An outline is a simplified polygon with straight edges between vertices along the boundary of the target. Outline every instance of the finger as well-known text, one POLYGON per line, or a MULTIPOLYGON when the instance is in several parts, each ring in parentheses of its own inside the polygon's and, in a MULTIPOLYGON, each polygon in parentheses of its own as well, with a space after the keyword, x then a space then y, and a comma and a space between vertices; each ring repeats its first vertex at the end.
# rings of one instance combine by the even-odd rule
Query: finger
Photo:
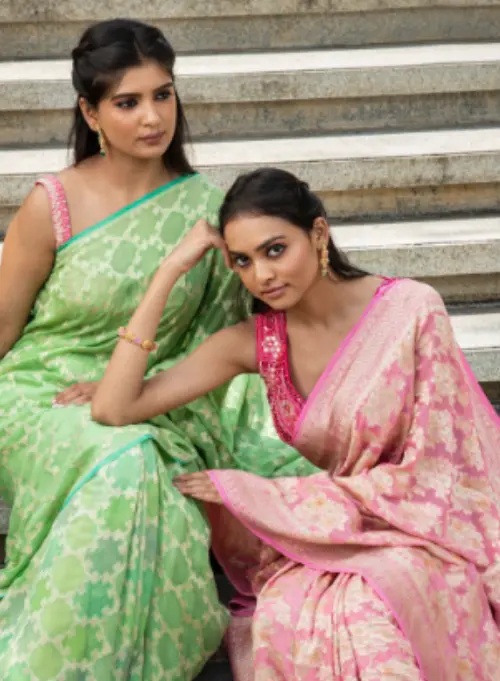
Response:
POLYGON ((216 489, 212 483, 207 483, 201 484, 199 483, 190 482, 186 483, 178 483, 174 485, 181 493, 185 494, 199 498, 200 494, 204 497, 218 497, 218 493, 216 489))
POLYGON ((190 492, 194 490, 201 489, 203 489, 203 487, 195 482, 184 481, 176 481, 178 482, 174 482, 174 486, 178 489, 184 493, 185 492, 190 492))
POLYGON ((206 503, 210 503, 221 504, 222 501, 219 495, 213 491, 203 490, 198 489, 196 490, 192 490, 189 492, 184 492, 184 495, 189 497, 206 503))
POLYGON ((219 232, 215 230, 211 229, 209 236, 210 242, 213 247, 218 248, 222 250, 224 249, 226 245, 224 240, 219 232))
POLYGON ((74 404, 79 398, 83 397, 83 393, 81 387, 78 385, 70 392, 66 395, 65 400, 65 404, 74 404))
POLYGON ((76 396, 80 394, 79 384, 74 384, 57 395, 55 399, 57 403, 63 404, 67 404, 71 402, 76 396))
POLYGON ((81 395, 75 397, 69 402, 67 406, 71 405, 80 406, 86 404, 90 402, 90 400, 87 396, 81 395))
POLYGON ((205 480, 209 477, 206 471, 198 471, 197 472, 181 474, 175 477, 173 481, 183 481, 181 482, 188 481, 205 480))
POLYGON ((192 496, 195 495, 202 494, 206 492, 207 488, 202 486, 190 483, 176 484, 175 487, 183 494, 192 496))
POLYGON ((229 251, 225 242, 222 239, 222 243, 220 247, 220 252, 221 250, 224 259, 225 265, 230 269, 234 268, 233 267, 230 256, 229 251))

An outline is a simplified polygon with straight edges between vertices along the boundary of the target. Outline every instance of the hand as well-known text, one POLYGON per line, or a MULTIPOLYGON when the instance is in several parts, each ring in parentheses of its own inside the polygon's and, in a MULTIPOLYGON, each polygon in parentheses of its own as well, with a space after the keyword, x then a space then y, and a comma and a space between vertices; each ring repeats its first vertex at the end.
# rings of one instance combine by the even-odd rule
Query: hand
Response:
POLYGON ((219 232, 214 228, 205 220, 200 219, 168 256, 163 263, 166 267, 173 265, 178 272, 185 273, 194 267, 203 257, 208 251, 214 248, 218 248, 222 251, 227 266, 230 267, 230 261, 226 245, 219 232))
POLYGON ((53 407, 62 407, 70 405, 82 405, 91 402, 99 384, 98 382, 83 382, 74 384, 57 395, 53 402, 53 407))
POLYGON ((183 494, 207 503, 222 504, 222 500, 214 484, 210 478, 207 472, 196 472, 194 473, 177 476, 173 481, 175 487, 183 494))

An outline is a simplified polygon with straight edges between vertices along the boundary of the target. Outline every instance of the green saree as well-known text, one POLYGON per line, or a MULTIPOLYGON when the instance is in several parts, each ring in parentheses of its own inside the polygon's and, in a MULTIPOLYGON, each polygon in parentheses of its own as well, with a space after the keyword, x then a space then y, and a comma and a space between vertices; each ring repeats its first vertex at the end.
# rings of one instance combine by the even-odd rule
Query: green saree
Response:
MULTIPOLYGON (((201 216, 215 221, 222 194, 198 175, 174 181, 105 221, 77 235, 59 249, 52 274, 39 295, 25 333, 0 364, 0 495, 12 507, 6 566, 0 573, 0 673, 3 681, 187 681, 194 678, 219 645, 226 625, 226 612, 218 601, 208 554, 209 530, 202 508, 173 489, 171 480, 179 471, 236 467, 266 475, 300 474, 304 463, 294 452, 277 441, 270 419, 265 394, 259 377, 240 377, 231 385, 174 412, 147 423, 121 428, 104 427, 91 421, 89 406, 54 409, 51 402, 56 394, 74 382, 99 380, 115 344, 117 328, 126 324, 165 255, 201 216)), ((236 277, 224 267, 219 253, 212 252, 176 285, 166 307, 158 334, 159 348, 150 358, 150 375, 168 366, 214 331, 245 316, 248 307, 236 277)))

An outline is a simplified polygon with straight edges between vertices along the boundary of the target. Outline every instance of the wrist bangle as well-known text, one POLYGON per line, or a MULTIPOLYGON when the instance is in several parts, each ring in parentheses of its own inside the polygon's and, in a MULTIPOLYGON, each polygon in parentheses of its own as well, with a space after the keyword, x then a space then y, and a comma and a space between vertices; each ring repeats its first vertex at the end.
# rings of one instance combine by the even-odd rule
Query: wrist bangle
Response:
POLYGON ((136 336, 125 328, 121 327, 118 331, 118 335, 120 339, 124 340, 131 344, 136 346, 147 352, 151 352, 156 350, 158 346, 156 342, 149 340, 143 340, 136 336))

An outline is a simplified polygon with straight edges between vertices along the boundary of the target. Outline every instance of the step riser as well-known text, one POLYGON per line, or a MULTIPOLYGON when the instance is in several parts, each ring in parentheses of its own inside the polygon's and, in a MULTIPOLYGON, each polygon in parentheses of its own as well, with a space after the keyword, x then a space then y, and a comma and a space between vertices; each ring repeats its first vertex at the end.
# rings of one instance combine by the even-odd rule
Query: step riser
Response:
MULTIPOLYGON (((482 243, 467 243, 452 245, 443 245, 437 244, 424 247, 400 247, 369 250, 368 246, 362 250, 343 249, 350 254, 350 260, 363 269, 376 273, 383 266, 383 273, 389 276, 419 278, 425 277, 432 278, 439 278, 446 277, 450 278, 471 277, 483 275, 495 282, 491 293, 499 297, 500 291, 498 287, 500 279, 499 267, 500 259, 500 240, 486 244, 482 243)), ((418 243, 418 232, 413 236, 418 243)), ((335 230, 332 235, 335 241, 335 230)))
MULTIPOLYGON (((500 211, 500 182, 480 182, 482 177, 499 175, 500 161, 493 152, 489 155, 473 155, 468 159, 458 155, 444 159, 437 157, 410 159, 394 159, 390 161, 368 160, 317 161, 277 164, 305 180, 320 196, 333 222, 344 223, 363 221, 411 219, 430 217, 483 214, 491 214, 500 211), (479 181, 475 184, 462 182, 473 180, 475 173, 479 181), (403 185, 397 189, 392 187, 396 184, 403 185), (445 180, 450 184, 439 184, 445 180)), ((38 176, 27 174, 4 176, 0 184, 0 231, 4 231, 6 221, 30 190, 38 176)), ((199 171, 207 174, 214 184, 226 190, 239 173, 248 172, 256 166, 229 167, 198 167, 199 171)))
MULTIPOLYGON (((227 52, 239 50, 258 50, 333 46, 346 47, 403 43, 437 42, 446 39, 452 41, 497 40, 500 21, 500 7, 473 7, 402 9, 337 13, 333 7, 328 13, 305 13, 284 15, 205 17, 174 18, 166 20, 144 16, 143 20, 156 24, 162 29, 179 53, 204 52, 227 52)), ((0 26, 0 59, 67 57, 89 22, 85 21, 51 21, 49 16, 45 21, 9 23, 6 15, 0 26)), ((103 11, 95 20, 111 17, 109 12, 103 11)), ((128 13, 125 6, 119 13, 125 17, 128 13)))
POLYGON ((371 221, 431 217, 483 214, 492 214, 500 210, 500 185, 496 183, 480 183, 472 185, 463 184, 447 186, 438 184, 437 178, 435 184, 411 187, 370 189, 359 189, 351 191, 331 192, 319 192, 330 216, 335 220, 344 222, 371 221))
POLYGON ((440 277, 422 278, 420 279, 429 284, 437 289, 445 301, 449 304, 464 303, 493 302, 500 300, 500 274, 481 275, 447 276, 440 277))
MULTIPOLYGON (((386 97, 460 95, 468 96, 468 106, 474 105, 473 95, 500 92, 499 55, 498 43, 492 46, 477 44, 471 46, 464 44, 457 46, 441 45, 434 48, 426 46, 405 50, 400 47, 380 49, 385 61, 377 65, 372 63, 376 57, 371 50, 288 51, 276 56, 268 52, 257 55, 214 57, 181 57, 176 68, 176 84, 183 102, 188 105, 215 105, 286 102, 297 100, 304 105, 306 101, 324 100, 380 99, 386 97), (460 59, 460 48, 467 53, 460 59), (415 63, 404 63, 408 58, 415 63)), ((6 80, 0 83, 0 111, 13 111, 59 109, 64 111, 73 107, 76 97, 70 82, 71 64, 69 60, 57 61, 27 62, 24 69, 11 64, 4 76, 6 80)), ((475 108, 483 107, 480 100, 475 108)))
MULTIPOLYGON (((441 128, 474 125, 500 125, 500 91, 493 92, 378 98, 367 98, 279 102, 249 102, 238 104, 201 104, 187 103, 185 107, 193 140, 215 140, 265 137, 269 136, 278 137, 316 133, 332 133, 385 130, 419 130, 426 127, 441 128)), ((71 112, 67 110, 33 110, 27 111, 0 111, 0 145, 9 148, 20 146, 45 146, 49 144, 66 145, 71 121, 71 112)))

